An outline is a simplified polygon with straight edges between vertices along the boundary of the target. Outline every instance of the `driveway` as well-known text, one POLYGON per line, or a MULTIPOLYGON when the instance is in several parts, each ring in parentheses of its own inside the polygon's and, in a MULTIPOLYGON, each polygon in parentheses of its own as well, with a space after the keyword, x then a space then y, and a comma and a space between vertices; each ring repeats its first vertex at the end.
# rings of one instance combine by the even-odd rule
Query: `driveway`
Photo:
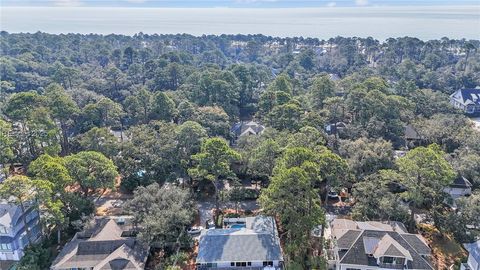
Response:
POLYGON ((94 204, 98 215, 115 215, 120 214, 124 211, 122 211, 122 207, 125 202, 133 197, 134 196, 128 194, 113 193, 115 194, 110 194, 98 197, 98 196, 94 198, 94 204))
MULTIPOLYGON (((197 201, 197 208, 199 212, 199 218, 200 226, 205 226, 206 221, 209 219, 213 219, 213 209, 215 208, 215 204, 213 200, 205 200, 201 201, 197 201)), ((248 201, 243 201, 238 204, 238 209, 245 211, 255 211, 259 210, 259 206, 256 200, 250 200, 248 201)), ((221 209, 235 209, 235 202, 223 202, 219 204, 221 209)))

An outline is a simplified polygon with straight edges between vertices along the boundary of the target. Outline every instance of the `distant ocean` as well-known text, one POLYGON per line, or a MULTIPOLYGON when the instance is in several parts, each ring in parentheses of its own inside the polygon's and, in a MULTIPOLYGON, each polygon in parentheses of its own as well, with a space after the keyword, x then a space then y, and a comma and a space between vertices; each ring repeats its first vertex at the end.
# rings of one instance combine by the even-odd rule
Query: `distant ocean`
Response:
POLYGON ((293 36, 316 37, 322 39, 338 36, 372 37, 382 40, 392 37, 413 36, 424 40, 437 39, 444 37, 455 38, 480 39, 480 5, 473 6, 369 7, 338 7, 281 9, 199 8, 124 8, 94 7, 1 7, 0 29, 10 32, 34 32, 39 31, 51 33, 93 33, 108 34, 113 33, 131 35, 139 32, 164 34, 186 33, 194 35, 213 34, 261 34, 284 37, 293 36))

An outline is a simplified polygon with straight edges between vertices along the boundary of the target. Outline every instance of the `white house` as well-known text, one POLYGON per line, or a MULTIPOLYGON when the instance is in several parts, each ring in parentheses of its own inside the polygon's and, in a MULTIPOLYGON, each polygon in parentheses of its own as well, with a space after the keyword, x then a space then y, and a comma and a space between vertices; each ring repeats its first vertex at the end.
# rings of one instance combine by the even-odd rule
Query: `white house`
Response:
POLYGON ((444 189, 444 192, 448 193, 452 198, 453 199, 457 199, 464 196, 468 196, 472 194, 472 184, 464 177, 459 175, 457 178, 455 178, 454 182, 444 189))
POLYGON ((239 122, 232 126, 232 127, 230 131, 232 134, 235 140, 236 140, 241 137, 246 136, 253 135, 257 135, 261 134, 265 130, 264 126, 254 121, 241 121, 243 122, 239 122))
POLYGON ((39 213, 34 209, 35 208, 25 204, 25 212, 23 213, 20 206, 3 201, 0 204, 0 263, 18 261, 24 256, 24 249, 30 242, 34 243, 40 239, 41 234, 39 213), (29 235, 27 232, 27 228, 30 233, 29 235))
POLYGON ((468 251, 469 255, 467 262, 462 264, 460 270, 480 270, 480 240, 474 243, 464 244, 465 249, 468 251))
POLYGON ((465 113, 470 114, 480 113, 480 88, 475 88, 473 89, 461 89, 457 91, 450 95, 450 103, 456 108, 463 110, 465 113))
POLYGON ((242 269, 259 270, 268 269, 273 270, 278 269, 282 269, 283 263, 283 258, 277 230, 275 222, 272 217, 260 216, 248 217, 243 220, 229 225, 228 229, 214 229, 204 230, 200 237, 196 264, 198 270, 219 269, 242 269))

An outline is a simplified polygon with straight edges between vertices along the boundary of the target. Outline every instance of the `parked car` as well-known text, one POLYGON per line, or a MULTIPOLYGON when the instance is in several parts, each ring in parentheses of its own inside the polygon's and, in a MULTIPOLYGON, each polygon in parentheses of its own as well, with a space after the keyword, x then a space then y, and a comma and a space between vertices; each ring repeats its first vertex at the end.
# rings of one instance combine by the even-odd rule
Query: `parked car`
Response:
POLYGON ((193 236, 193 235, 197 235, 201 233, 201 232, 204 228, 201 226, 196 226, 189 228, 187 231, 187 233, 193 236))
POLYGON ((327 195, 329 199, 338 199, 339 197, 338 193, 336 191, 332 190, 330 190, 327 195))

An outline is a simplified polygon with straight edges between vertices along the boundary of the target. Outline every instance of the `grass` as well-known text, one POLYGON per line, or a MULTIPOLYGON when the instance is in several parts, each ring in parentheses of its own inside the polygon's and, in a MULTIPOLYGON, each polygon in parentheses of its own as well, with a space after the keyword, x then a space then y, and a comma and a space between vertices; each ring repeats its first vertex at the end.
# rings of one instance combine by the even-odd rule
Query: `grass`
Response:
POLYGON ((422 233, 432 249, 433 256, 432 258, 433 262, 437 269, 449 269, 453 265, 458 266, 467 256, 467 254, 460 243, 459 243, 452 237, 448 235, 443 236, 439 233, 437 229, 431 225, 421 224, 419 226, 422 233))

